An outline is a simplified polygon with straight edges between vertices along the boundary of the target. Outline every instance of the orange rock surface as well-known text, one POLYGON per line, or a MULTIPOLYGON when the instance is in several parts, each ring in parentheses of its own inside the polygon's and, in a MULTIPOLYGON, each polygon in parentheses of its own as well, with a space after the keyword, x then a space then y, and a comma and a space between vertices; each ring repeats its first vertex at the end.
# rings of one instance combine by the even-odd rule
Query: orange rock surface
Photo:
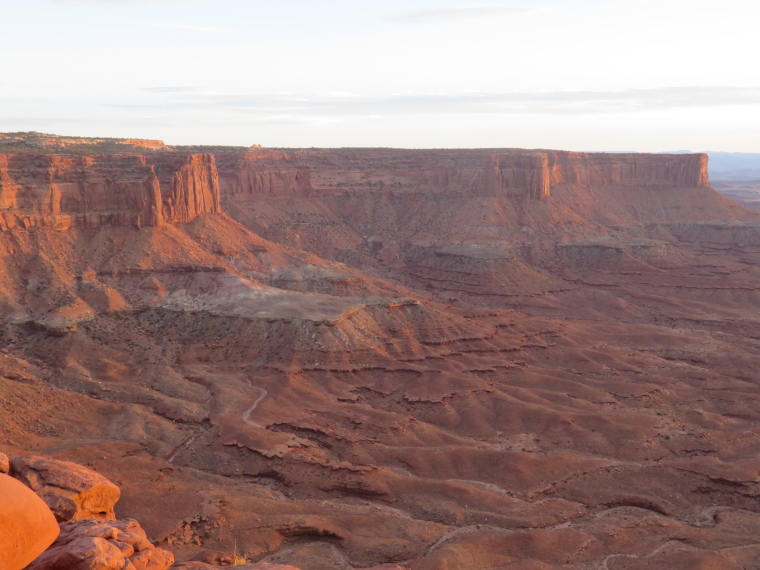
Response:
POLYGON ((52 512, 36 494, 15 479, 0 473, 0 545, 0 570, 22 570, 48 547, 53 543, 59 533, 58 525, 52 512))
POLYGON ((135 155, 110 155, 89 157, 27 154, 15 155, 0 155, 0 232, 15 228, 41 227, 64 230, 72 226, 96 228, 103 226, 155 226, 165 223, 187 222, 204 213, 213 213, 219 211, 219 191, 214 156, 205 154, 181 155, 173 153, 154 153, 147 157, 135 155))
POLYGON ((60 534, 53 544, 32 563, 27 570, 166 570, 174 563, 174 557, 170 552, 156 548, 150 543, 143 530, 137 522, 132 520, 111 521, 106 522, 91 519, 84 521, 62 523, 60 534))
POLYGON ((84 519, 115 520, 114 507, 120 496, 119 488, 104 477, 92 471, 70 462, 61 461, 35 456, 13 457, 10 463, 10 475, 25 484, 44 500, 59 522, 75 521, 84 519))

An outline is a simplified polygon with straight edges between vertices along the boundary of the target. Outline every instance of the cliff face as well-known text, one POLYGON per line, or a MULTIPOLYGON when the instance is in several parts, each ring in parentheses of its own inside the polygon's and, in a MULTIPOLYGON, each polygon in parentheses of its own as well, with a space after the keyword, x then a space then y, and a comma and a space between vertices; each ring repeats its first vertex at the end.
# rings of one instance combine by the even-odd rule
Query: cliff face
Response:
POLYGON ((491 155, 474 188, 476 196, 495 197, 509 195, 534 199, 541 199, 550 196, 550 182, 548 164, 548 156, 544 153, 534 153, 526 155, 516 154, 491 155))
POLYGON ((0 155, 0 230, 16 227, 46 227, 155 226, 165 223, 185 223, 204 213, 220 212, 220 186, 231 210, 248 201, 274 197, 316 198, 329 196, 396 195, 437 195, 455 198, 504 198, 533 201, 548 198, 557 186, 646 188, 654 190, 681 187, 708 188, 707 155, 588 154, 557 151, 501 150, 409 150, 375 149, 297 150, 284 152, 253 148, 248 152, 219 153, 218 158, 211 154, 185 154, 173 152, 154 152, 146 156, 121 154, 89 156, 28 154, 0 155))
POLYGON ((16 155, 0 155, 0 230, 6 231, 15 227, 47 227, 51 228, 117 226, 155 226, 165 223, 179 223, 188 221, 202 213, 219 211, 219 188, 213 155, 179 155, 171 153, 157 153, 148 159, 144 156, 130 155, 77 156, 20 154, 16 155))
POLYGON ((473 151, 431 151, 376 149, 353 149, 325 150, 311 149, 286 153, 263 150, 241 154, 228 154, 218 156, 222 192, 239 198, 275 196, 308 197, 330 196, 359 192, 427 193, 446 193, 475 196, 544 198, 549 194, 548 159, 545 154, 528 151, 501 152, 473 151))
POLYGON ((242 196, 260 197, 273 196, 294 196, 305 197, 312 193, 310 168, 284 153, 262 150, 261 151, 235 154, 222 154, 217 157, 221 183, 228 193, 242 196))
POLYGON ((159 185, 163 208, 164 220, 171 223, 181 223, 189 221, 204 213, 216 213, 220 211, 220 196, 218 178, 214 154, 179 155, 166 153, 147 157, 148 163, 152 166, 159 185))
POLYGON ((708 156, 703 154, 666 155, 636 154, 582 153, 569 152, 547 151, 550 185, 567 184, 588 187, 613 186, 633 186, 650 188, 683 187, 692 187, 705 188, 709 187, 708 165, 708 156))
POLYGON ((239 197, 291 196, 295 197, 340 195, 350 193, 436 193, 464 196, 521 198, 535 200, 550 197, 552 187, 563 183, 587 187, 630 186, 663 188, 672 187, 708 187, 707 155, 668 155, 577 153, 557 151, 496 150, 470 150, 432 151, 377 149, 352 149, 322 150, 310 149, 285 152, 260 151, 219 156, 219 165, 223 191, 227 194, 239 197))

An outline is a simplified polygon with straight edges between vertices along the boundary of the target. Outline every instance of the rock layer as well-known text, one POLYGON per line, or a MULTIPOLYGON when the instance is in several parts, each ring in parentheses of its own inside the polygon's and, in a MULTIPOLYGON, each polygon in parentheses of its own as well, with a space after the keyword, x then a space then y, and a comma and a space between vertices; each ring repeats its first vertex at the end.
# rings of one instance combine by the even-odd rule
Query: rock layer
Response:
POLYGON ((260 197, 271 196, 290 196, 299 197, 337 195, 353 192, 372 193, 382 192, 451 193, 463 196, 500 197, 543 199, 551 195, 551 188, 562 183, 588 187, 619 186, 654 187, 708 187, 707 154, 672 155, 616 154, 512 150, 453 151, 371 149, 303 150, 280 152, 259 149, 246 153, 221 153, 218 158, 222 185, 226 194, 260 197))
POLYGON ((688 187, 705 188, 709 187, 708 158, 707 154, 688 154, 658 155, 631 153, 587 153, 547 151, 550 185, 565 184, 587 187, 628 186, 639 188, 649 188, 688 187))
POLYGON ((214 156, 207 154, 186 155, 156 152, 147 157, 138 155, 111 155, 93 156, 20 154, 16 155, 0 155, 0 230, 6 231, 15 227, 43 227, 62 230, 71 227, 133 226, 137 227, 186 222, 201 214, 219 212, 219 190, 214 156))

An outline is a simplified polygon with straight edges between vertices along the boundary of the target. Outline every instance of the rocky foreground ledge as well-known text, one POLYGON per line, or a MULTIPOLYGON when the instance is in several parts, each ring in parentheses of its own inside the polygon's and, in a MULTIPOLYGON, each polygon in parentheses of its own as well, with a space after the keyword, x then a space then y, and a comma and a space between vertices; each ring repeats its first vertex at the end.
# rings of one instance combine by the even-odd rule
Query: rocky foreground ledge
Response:
MULTIPOLYGON (((21 456, 10 458, 0 452, 0 570, 165 570, 169 569, 200 570, 234 566, 243 570, 300 570, 292 566, 266 563, 249 563, 234 553, 207 551, 188 561, 175 563, 175 557, 171 552, 153 545, 138 522, 130 519, 117 520, 113 509, 120 496, 120 490, 115 484, 94 471, 74 463, 37 456, 21 456)), ((397 566, 381 566, 373 570, 402 570, 397 566)))

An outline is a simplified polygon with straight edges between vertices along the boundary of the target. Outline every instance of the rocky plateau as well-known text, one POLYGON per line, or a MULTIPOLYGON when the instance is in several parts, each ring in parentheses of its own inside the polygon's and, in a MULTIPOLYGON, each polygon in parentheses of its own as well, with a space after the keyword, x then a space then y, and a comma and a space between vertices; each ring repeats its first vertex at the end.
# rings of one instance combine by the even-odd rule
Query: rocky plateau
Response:
POLYGON ((706 155, 591 154, 548 150, 492 149, 468 150, 185 148, 138 140, 98 155, 98 144, 27 144, 16 134, 0 142, 0 450, 12 458, 6 470, 38 495, 55 514, 61 529, 56 541, 30 569, 65 568, 70 544, 93 541, 121 562, 87 568, 201 569, 247 563, 240 568, 322 570, 387 569, 760 569, 760 213, 742 207, 710 188, 706 155), (59 462, 81 485, 60 484, 59 462))

